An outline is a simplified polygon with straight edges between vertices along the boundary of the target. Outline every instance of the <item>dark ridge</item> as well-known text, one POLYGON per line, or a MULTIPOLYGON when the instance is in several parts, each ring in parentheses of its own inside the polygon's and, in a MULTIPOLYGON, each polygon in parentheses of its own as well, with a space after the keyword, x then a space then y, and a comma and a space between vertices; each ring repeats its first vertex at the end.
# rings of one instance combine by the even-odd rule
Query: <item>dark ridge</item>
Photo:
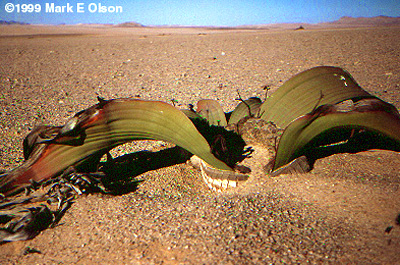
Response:
POLYGON ((29 23, 14 21, 10 21, 0 20, 0 25, 29 25, 29 23))

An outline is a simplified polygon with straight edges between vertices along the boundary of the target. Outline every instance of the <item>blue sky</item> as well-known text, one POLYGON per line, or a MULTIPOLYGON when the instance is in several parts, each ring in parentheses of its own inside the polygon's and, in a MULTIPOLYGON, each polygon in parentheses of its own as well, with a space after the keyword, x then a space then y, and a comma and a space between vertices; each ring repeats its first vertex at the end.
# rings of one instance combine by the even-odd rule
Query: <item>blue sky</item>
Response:
POLYGON ((382 15, 391 16, 400 16, 400 0, 394 0, 311 0, 254 0, 250 1, 238 0, 200 0, 196 1, 160 0, 138 0, 134 1, 120 0, 44 0, 0 0, 0 20, 12 20, 36 24, 57 24, 64 23, 68 24, 85 23, 108 23, 115 24, 130 21, 134 21, 146 25, 182 25, 205 26, 229 26, 291 22, 316 23, 336 20, 343 16, 366 17, 382 15), (60 13, 52 13, 46 12, 46 3, 54 3, 54 6, 71 6, 73 12, 69 12, 65 9, 60 13), (98 3, 105 7, 121 7, 123 12, 99 12, 98 3), (23 4, 37 4, 37 12, 22 12, 23 4), (14 10, 8 14, 5 10, 7 4, 12 4, 14 10), (77 13, 77 3, 81 3, 81 13, 77 13))

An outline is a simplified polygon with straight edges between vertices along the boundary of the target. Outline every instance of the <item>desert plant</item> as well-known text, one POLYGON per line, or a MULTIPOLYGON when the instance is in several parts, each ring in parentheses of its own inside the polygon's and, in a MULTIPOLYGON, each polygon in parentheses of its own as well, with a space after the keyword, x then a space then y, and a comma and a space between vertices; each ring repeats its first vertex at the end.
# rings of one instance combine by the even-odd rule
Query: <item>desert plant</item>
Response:
MULTIPOLYGON (((72 172, 84 171, 87 176, 96 171, 101 157, 114 147, 130 141, 147 139, 168 141, 186 150, 195 156, 194 162, 200 169, 207 184, 213 188, 227 188, 247 179, 250 170, 237 165, 250 151, 244 149, 246 144, 240 136, 252 130, 262 134, 264 129, 268 137, 256 137, 255 141, 275 141, 267 146, 274 146, 275 157, 270 164, 270 176, 295 172, 304 173, 312 168, 312 161, 323 156, 324 151, 328 153, 351 151, 355 152, 371 148, 400 150, 400 114, 394 106, 370 94, 359 86, 349 73, 340 68, 321 66, 303 72, 288 80, 274 93, 263 102, 257 97, 241 101, 233 112, 225 113, 219 103, 214 100, 202 100, 198 102, 196 111, 193 107, 187 110, 180 111, 171 105, 157 101, 146 101, 134 99, 122 99, 106 100, 99 98, 99 103, 85 110, 79 112, 61 127, 47 126, 36 127, 24 140, 24 150, 25 162, 15 169, 0 176, 0 192, 9 196, 29 186, 58 176, 68 175, 72 172), (367 145, 358 144, 366 134, 371 140, 367 145)), ((15 231, 8 231, 6 238, 14 238, 15 231)), ((2 216, 1 209, 9 207, 9 202, 0 205, 0 216, 2 216)), ((100 178, 93 181, 101 186, 101 173, 100 178)), ((25 234, 19 238, 28 238, 32 233, 25 234)), ((7 221, 10 217, 9 211, 6 216, 7 221)), ((45 211, 41 207, 39 212, 45 211)))
MULTIPOLYGON (((78 113, 61 127, 39 127, 26 137, 24 144, 24 154, 27 159, 21 166, 3 175, 0 181, 0 191, 9 194, 28 185, 32 181, 40 181, 58 175, 70 166, 76 166, 86 160, 92 161, 94 166, 106 152, 118 145, 134 140, 151 139, 171 142, 198 156, 207 164, 216 169, 225 171, 234 181, 236 175, 238 179, 246 179, 238 173, 234 173, 232 168, 240 159, 237 154, 227 165, 227 154, 236 148, 221 151, 231 137, 222 135, 221 127, 243 123, 250 117, 265 120, 285 129, 277 147, 276 154, 272 168, 273 175, 280 174, 279 168, 302 156, 308 156, 316 148, 337 143, 344 143, 350 139, 349 132, 364 130, 373 132, 377 135, 391 139, 395 144, 388 147, 397 150, 400 139, 399 133, 400 123, 399 114, 395 107, 381 100, 362 89, 347 72, 340 68, 323 66, 310 69, 299 74, 290 79, 262 103, 257 97, 243 100, 232 113, 224 113, 219 103, 214 100, 202 100, 198 102, 196 110, 192 109, 182 112, 170 105, 162 102, 131 99, 99 100, 98 104, 78 113), (196 121, 202 119, 209 122, 205 127, 196 121), (208 132, 216 130, 220 131, 207 139, 208 132), (336 138, 328 137, 330 131, 335 131, 336 138), (219 139, 220 148, 215 147, 219 139), (205 131, 204 127, 212 128, 205 131), (214 154, 219 154, 219 160, 214 154)), ((237 148, 242 155, 244 145, 239 144, 237 148)))

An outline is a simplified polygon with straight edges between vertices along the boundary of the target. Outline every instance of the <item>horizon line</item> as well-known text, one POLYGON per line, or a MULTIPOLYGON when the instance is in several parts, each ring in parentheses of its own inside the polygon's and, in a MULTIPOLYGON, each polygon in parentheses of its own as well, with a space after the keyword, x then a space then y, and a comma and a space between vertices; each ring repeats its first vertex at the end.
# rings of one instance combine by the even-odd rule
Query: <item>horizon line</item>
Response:
POLYGON ((51 26, 72 25, 70 26, 77 25, 97 25, 116 26, 126 24, 137 24, 136 28, 137 27, 183 27, 194 28, 209 27, 226 28, 249 27, 272 25, 282 25, 298 24, 309 25, 328 24, 340 21, 340 20, 345 18, 356 19, 366 19, 381 18, 396 19, 400 19, 400 16, 393 16, 380 15, 374 16, 369 17, 363 16, 357 17, 347 16, 343 16, 336 20, 329 21, 325 21, 313 23, 307 22, 276 22, 270 23, 248 24, 242 24, 234 26, 222 25, 196 25, 174 24, 148 25, 147 25, 134 21, 128 21, 117 23, 98 23, 94 22, 84 23, 58 23, 54 24, 50 23, 36 23, 22 22, 14 20, 0 20, 0 25, 15 25, 13 24, 22 25, 44 25, 51 26))

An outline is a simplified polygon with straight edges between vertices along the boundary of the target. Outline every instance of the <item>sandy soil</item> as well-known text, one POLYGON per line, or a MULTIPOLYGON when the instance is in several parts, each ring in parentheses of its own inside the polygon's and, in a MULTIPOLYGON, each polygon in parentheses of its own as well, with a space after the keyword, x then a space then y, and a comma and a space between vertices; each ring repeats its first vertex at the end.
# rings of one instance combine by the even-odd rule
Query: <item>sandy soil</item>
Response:
MULTIPOLYGON (((400 155, 394 152, 374 150, 355 154, 338 154, 317 161, 312 172, 300 176, 286 175, 271 179, 260 171, 265 161, 262 152, 257 150, 249 163, 253 168, 250 180, 237 189, 221 193, 209 191, 197 171, 185 163, 140 174, 137 178, 144 180, 135 191, 119 196, 96 194, 79 197, 57 227, 46 230, 32 240, 0 245, 0 264, 226 264, 295 264, 400 264, 400 226, 395 222, 400 213, 400 155), (26 254, 28 247, 41 252, 26 254)), ((363 88, 400 108, 400 28, 324 29, 299 31, 179 29, 5 26, 0 28, 0 128, 1 132, 0 155, 0 170, 9 170, 22 162, 22 139, 37 124, 61 125, 76 112, 96 103, 97 94, 105 98, 134 97, 170 102, 173 98, 181 108, 202 98, 219 99, 226 112, 235 108, 238 89, 243 98, 254 96, 265 97, 264 86, 269 85, 273 91, 294 74, 318 65, 334 65, 347 69, 363 88)), ((160 150, 161 142, 144 142, 118 148, 113 154, 118 155, 135 150, 160 150)))

